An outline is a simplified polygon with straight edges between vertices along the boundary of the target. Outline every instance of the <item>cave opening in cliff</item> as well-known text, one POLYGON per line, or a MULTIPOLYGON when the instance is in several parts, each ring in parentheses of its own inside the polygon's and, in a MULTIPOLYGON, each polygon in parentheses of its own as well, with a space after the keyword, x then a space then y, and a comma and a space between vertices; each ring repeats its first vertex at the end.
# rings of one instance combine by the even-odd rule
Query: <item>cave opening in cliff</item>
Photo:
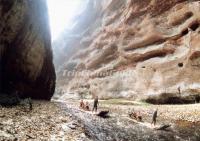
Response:
POLYGON ((52 0, 47 0, 49 15, 50 20, 50 24, 52 40, 56 40, 65 30, 68 30, 72 28, 75 24, 75 20, 77 16, 79 13, 80 9, 82 5, 81 4, 82 0, 58 0, 60 1, 52 0))
POLYGON ((183 67, 183 63, 178 63, 178 67, 183 67))

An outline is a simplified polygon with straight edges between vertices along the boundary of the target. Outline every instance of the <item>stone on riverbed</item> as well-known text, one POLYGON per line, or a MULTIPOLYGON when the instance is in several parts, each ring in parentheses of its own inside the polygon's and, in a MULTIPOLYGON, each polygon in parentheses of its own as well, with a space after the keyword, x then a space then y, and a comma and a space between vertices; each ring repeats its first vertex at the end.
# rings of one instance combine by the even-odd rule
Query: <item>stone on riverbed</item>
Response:
POLYGON ((172 126, 169 124, 165 124, 163 125, 159 126, 161 127, 156 128, 156 130, 165 130, 169 128, 170 127, 172 126))
POLYGON ((108 115, 109 111, 101 111, 96 115, 103 118, 108 118, 109 116, 108 115))

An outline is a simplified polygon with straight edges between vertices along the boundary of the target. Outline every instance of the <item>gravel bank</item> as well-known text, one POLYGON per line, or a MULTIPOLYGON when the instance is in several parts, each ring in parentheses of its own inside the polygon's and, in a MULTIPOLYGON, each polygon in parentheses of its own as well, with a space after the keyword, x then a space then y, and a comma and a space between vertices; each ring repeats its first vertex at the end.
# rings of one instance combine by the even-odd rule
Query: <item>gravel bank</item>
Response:
POLYGON ((42 101, 34 101, 33 104, 33 110, 31 111, 28 110, 27 107, 18 106, 11 108, 6 108, 0 107, 0 140, 11 141, 18 141, 16 140, 23 141, 31 140, 36 141, 42 141, 40 140, 47 141, 51 140, 54 141, 62 140, 73 141, 86 141, 88 140, 84 133, 84 131, 80 123, 75 120, 72 119, 70 115, 62 111, 55 103, 42 101))

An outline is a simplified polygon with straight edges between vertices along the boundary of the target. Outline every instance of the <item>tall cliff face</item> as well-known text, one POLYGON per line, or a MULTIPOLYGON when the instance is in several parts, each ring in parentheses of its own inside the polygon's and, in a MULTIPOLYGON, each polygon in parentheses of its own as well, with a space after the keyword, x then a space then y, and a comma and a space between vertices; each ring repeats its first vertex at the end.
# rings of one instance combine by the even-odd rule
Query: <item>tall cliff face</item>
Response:
POLYGON ((20 92, 20 96, 25 97, 30 97, 38 99, 50 99, 54 92, 55 86, 55 72, 52 58, 51 43, 51 39, 49 27, 48 13, 46 4, 46 0, 0 0, 0 58, 1 86, 0 93, 13 93, 17 91, 20 92))
POLYGON ((58 83, 63 86, 59 88, 66 91, 82 93, 90 95, 98 95, 102 98, 115 98, 120 97, 136 99, 142 99, 154 103, 171 103, 192 102, 199 101, 200 97, 200 45, 200 30, 199 26, 200 20, 200 1, 172 0, 165 1, 161 0, 98 0, 91 2, 91 8, 99 7, 93 12, 87 12, 93 19, 88 23, 85 31, 79 33, 79 38, 75 42, 73 37, 64 47, 63 51, 65 54, 63 58, 70 58, 61 63, 62 65, 58 73, 58 83), (66 71, 88 71, 89 75, 76 76, 66 75, 66 71), (69 55, 64 50, 66 49, 72 50, 69 55))

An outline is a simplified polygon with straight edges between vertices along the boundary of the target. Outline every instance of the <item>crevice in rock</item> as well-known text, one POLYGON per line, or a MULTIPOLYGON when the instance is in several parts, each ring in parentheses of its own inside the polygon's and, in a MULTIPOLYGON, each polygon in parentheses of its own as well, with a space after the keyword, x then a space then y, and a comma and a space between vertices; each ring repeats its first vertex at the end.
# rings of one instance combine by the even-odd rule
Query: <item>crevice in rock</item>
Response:
POLYGON ((187 18, 189 18, 193 16, 193 13, 190 11, 186 13, 185 16, 187 18))
POLYGON ((173 15, 175 17, 171 17, 172 22, 171 20, 170 24, 174 26, 175 26, 183 24, 185 22, 193 16, 193 13, 190 11, 186 12, 186 13, 182 15, 183 14, 179 15, 180 14, 176 15, 177 14, 173 15))
POLYGON ((158 37, 155 33, 154 35, 150 36, 152 35, 146 37, 142 37, 144 38, 139 40, 139 41, 134 42, 130 44, 126 47, 125 46, 124 51, 132 51, 136 49, 146 48, 147 46, 156 45, 154 44, 158 45, 163 43, 167 40, 165 39, 164 39, 158 35, 158 37))
POLYGON ((197 31, 195 30, 199 27, 199 23, 198 22, 194 22, 190 27, 193 31, 197 31))
POLYGON ((189 31, 187 30, 189 29, 186 29, 181 32, 181 36, 183 36, 187 35, 189 31))
POLYGON ((134 62, 141 62, 152 58, 159 57, 164 57, 169 54, 173 54, 175 50, 175 48, 171 48, 171 47, 169 48, 168 47, 164 48, 155 50, 148 51, 144 53, 138 53, 132 52, 134 53, 121 52, 121 56, 127 59, 128 60, 130 60, 134 62))

